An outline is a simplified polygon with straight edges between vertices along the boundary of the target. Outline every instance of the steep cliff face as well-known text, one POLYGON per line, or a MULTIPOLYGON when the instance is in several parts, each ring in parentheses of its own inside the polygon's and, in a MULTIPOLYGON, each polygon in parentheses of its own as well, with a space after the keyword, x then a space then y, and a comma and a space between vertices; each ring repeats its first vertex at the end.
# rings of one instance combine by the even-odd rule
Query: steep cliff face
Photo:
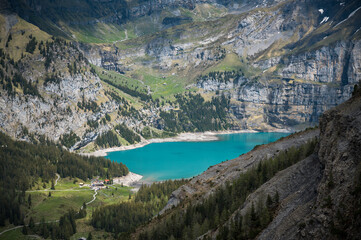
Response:
POLYGON ((359 65, 360 63, 359 55, 361 48, 361 41, 351 41, 347 42, 338 42, 334 45, 326 47, 313 51, 281 58, 273 58, 263 61, 255 62, 253 65, 260 68, 265 73, 268 69, 279 68, 272 74, 277 74, 277 78, 265 75, 264 77, 258 80, 251 80, 243 76, 239 76, 226 82, 216 77, 209 77, 197 82, 197 86, 207 92, 223 91, 233 99, 232 112, 240 121, 242 128, 266 127, 267 125, 278 128, 297 125, 297 124, 307 122, 311 124, 317 124, 318 118, 322 112, 347 100, 351 95, 354 84, 358 82, 361 74, 359 65), (252 120, 252 116, 259 117, 252 120))
POLYGON ((97 113, 80 110, 77 104, 84 102, 95 102, 105 94, 99 78, 91 72, 87 62, 77 48, 63 41, 53 40, 46 34, 44 39, 41 32, 37 29, 33 29, 23 21, 12 15, 2 15, 6 22, 13 18, 17 20, 7 29, 2 29, 1 33, 13 37, 2 52, 2 58, 9 59, 2 67, 0 105, 0 126, 2 130, 15 137, 23 137, 27 138, 29 133, 39 135, 43 135, 53 140, 58 140, 62 135, 71 131, 76 132, 82 136, 88 120, 100 118, 107 112, 112 112, 116 107, 109 99, 99 108, 97 113), (26 52, 16 43, 25 37, 23 41, 36 42, 34 49, 30 51, 29 42, 25 48, 32 53, 26 52), (18 32, 13 29, 21 28, 18 32), (28 89, 37 89, 30 92, 28 89), (22 54, 18 54, 15 49, 22 54))
POLYGON ((67 41, 52 37, 13 14, 2 14, 0 18, 1 23, 0 33, 1 37, 9 40, 0 42, 0 129, 15 138, 33 141, 45 137, 53 141, 64 140, 71 132, 76 134, 71 138, 76 139, 65 144, 66 140, 61 142, 69 148, 83 146, 95 140, 100 134, 113 129, 116 124, 125 123, 130 127, 139 126, 153 121, 152 111, 148 109, 143 109, 130 116, 127 112, 129 103, 124 98, 117 96, 112 88, 102 82, 88 61, 75 45, 67 41), (142 121, 137 118, 140 114, 146 118, 142 121))
POLYGON ((343 237, 350 239, 357 239, 361 237, 360 200, 360 190, 361 152, 360 148, 361 140, 361 93, 359 90, 351 100, 324 114, 320 120, 320 142, 318 154, 319 160, 324 167, 323 175, 320 183, 317 188, 318 194, 312 212, 305 221, 306 225, 304 233, 308 238, 312 238, 327 239, 343 237))
POLYGON ((317 124, 318 118, 324 111, 345 101, 350 95, 352 91, 353 86, 340 87, 336 87, 324 85, 318 85, 310 83, 291 83, 283 82, 280 84, 272 84, 267 85, 259 84, 247 84, 241 87, 236 95, 236 99, 240 102, 232 105, 232 110, 242 124, 248 128, 257 128, 257 126, 263 127, 267 130, 268 126, 278 128, 293 127, 299 124, 304 123, 312 125, 317 124), (253 121, 252 117, 256 117, 258 114, 259 118, 253 121))
MULTIPOLYGON (((320 120, 320 127, 319 148, 315 155, 286 170, 276 178, 264 186, 255 193, 259 197, 260 192, 266 193, 274 187, 280 192, 281 205, 274 219, 258 237, 260 239, 276 239, 280 238, 295 239, 337 239, 341 238, 350 239, 360 239, 360 207, 359 202, 360 190, 360 132, 361 95, 359 93, 350 100, 323 114, 320 120), (283 179, 284 175, 291 174, 295 180, 305 179, 305 176, 299 176, 293 171, 301 171, 303 175, 313 171, 312 177, 308 177, 304 184, 289 184, 291 191, 285 195, 284 187, 287 181, 283 179), (301 188, 299 192, 296 188, 301 188)), ((256 196, 250 196, 250 202, 256 200, 256 196)), ((250 208, 250 204, 242 209, 250 208)))
POLYGON ((301 79, 312 82, 327 83, 334 82, 341 83, 341 85, 354 84, 360 79, 360 61, 361 41, 341 41, 329 46, 325 46, 317 50, 295 55, 287 56, 280 58, 273 58, 262 61, 256 62, 255 61, 254 66, 260 67, 263 71, 278 65, 281 65, 278 73, 285 78, 290 78, 301 79))

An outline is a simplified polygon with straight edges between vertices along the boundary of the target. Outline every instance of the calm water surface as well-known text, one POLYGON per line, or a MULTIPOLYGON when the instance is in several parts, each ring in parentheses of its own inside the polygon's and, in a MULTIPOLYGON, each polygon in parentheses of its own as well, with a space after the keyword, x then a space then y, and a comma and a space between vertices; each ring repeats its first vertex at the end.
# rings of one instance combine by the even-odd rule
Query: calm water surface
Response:
POLYGON ((114 152, 109 152, 107 158, 112 160, 126 164, 130 171, 144 176, 145 180, 155 181, 171 179, 187 178, 192 177, 201 173, 211 166, 226 160, 232 159, 251 150, 254 146, 273 142, 282 137, 289 135, 289 133, 241 133, 235 134, 219 135, 220 141, 200 142, 177 142, 153 143, 140 148, 130 150, 114 152))

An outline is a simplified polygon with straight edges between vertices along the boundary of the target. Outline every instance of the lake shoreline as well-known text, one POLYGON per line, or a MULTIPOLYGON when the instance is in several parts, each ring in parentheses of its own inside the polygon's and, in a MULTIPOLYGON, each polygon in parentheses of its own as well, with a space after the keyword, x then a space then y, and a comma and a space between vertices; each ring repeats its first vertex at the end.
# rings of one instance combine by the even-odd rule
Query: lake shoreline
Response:
MULTIPOLYGON (((154 143, 177 142, 199 142, 214 141, 218 141, 219 139, 218 135, 230 134, 245 133, 256 133, 261 131, 251 130, 227 130, 223 131, 217 131, 197 132, 193 133, 191 132, 185 133, 181 133, 175 137, 165 138, 156 138, 152 139, 144 140, 136 144, 125 146, 116 147, 103 149, 90 153, 79 153, 82 155, 88 156, 105 157, 108 153, 118 151, 124 151, 143 147, 149 144, 154 143)), ((292 131, 285 129, 277 129, 279 130, 269 131, 270 132, 283 132, 287 133, 292 131)))

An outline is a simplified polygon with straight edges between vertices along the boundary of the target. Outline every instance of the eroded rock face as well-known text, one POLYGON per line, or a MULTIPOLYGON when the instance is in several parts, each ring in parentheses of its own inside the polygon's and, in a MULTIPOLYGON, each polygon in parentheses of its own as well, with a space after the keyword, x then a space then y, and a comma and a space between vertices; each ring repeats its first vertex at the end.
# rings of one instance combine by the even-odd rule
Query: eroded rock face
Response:
MULTIPOLYGON (((237 83, 231 81, 227 82, 218 81, 215 79, 211 79, 199 82, 197 86, 207 92, 213 92, 227 90, 223 93, 233 99, 231 106, 231 112, 238 120, 243 128, 253 128, 265 129, 274 127, 277 128, 291 127, 301 123, 307 122, 311 124, 317 124, 319 116, 325 111, 347 100, 351 95, 354 85, 350 84, 343 86, 338 82, 331 80, 335 85, 307 82, 301 82, 286 80, 282 80, 278 83, 272 82, 259 82, 251 81, 245 78, 240 78, 237 83), (251 117, 257 117, 256 119, 251 117)), ((353 83, 356 80, 352 79, 353 83)))
MULTIPOLYGON (((11 136, 22 138, 24 130, 33 133, 43 135, 56 142, 62 135, 71 131, 82 133, 86 127, 87 120, 94 119, 98 119, 107 113, 115 110, 118 107, 110 101, 105 105, 100 107, 100 111, 95 113, 78 109, 77 104, 83 101, 97 101, 98 97, 103 95, 100 79, 89 72, 85 73, 72 75, 64 73, 59 79, 59 83, 50 83, 39 87, 42 97, 18 94, 14 96, 10 96, 4 91, 1 92, 0 99, 0 127, 11 136)), ((32 79, 34 75, 27 75, 27 79, 32 79)))
POLYGON ((321 182, 317 188, 318 196, 311 215, 305 220, 307 225, 305 229, 308 238, 326 239, 337 238, 343 236, 349 239, 359 239, 361 236, 361 220, 358 212, 360 208, 359 203, 360 194, 358 189, 360 185, 360 181, 359 177, 360 173, 361 153, 361 94, 332 110, 325 113, 320 120, 320 142, 318 154, 321 163, 324 167, 324 173, 321 182))
POLYGON ((74 45, 65 43, 65 41, 55 40, 57 41, 46 43, 47 54, 41 54, 35 53, 22 58, 16 65, 8 64, 9 69, 23 78, 30 85, 35 86, 38 93, 34 94, 23 92, 23 88, 19 87, 12 93, 3 88, 0 89, 0 129, 11 136, 19 139, 30 140, 34 137, 36 139, 43 136, 53 141, 58 141, 62 135, 74 132, 85 141, 94 140, 98 134, 110 129, 110 125, 104 124, 95 129, 91 129, 86 122, 99 120, 107 114, 115 111, 119 108, 119 104, 107 97, 104 91, 103 86, 98 76, 93 73, 89 65, 83 56, 74 45), (93 103, 98 106, 92 110, 81 107, 81 105, 93 103), (45 67, 46 58, 45 55, 51 59, 48 63, 48 68, 45 67))
POLYGON ((314 51, 282 58, 277 57, 254 63, 254 66, 257 66, 264 70, 280 64, 284 66, 280 71, 281 76, 285 78, 295 78, 302 79, 313 82, 326 83, 336 82, 341 83, 344 85, 357 83, 361 76, 360 67, 360 61, 361 41, 342 41, 330 46, 326 46, 314 51))

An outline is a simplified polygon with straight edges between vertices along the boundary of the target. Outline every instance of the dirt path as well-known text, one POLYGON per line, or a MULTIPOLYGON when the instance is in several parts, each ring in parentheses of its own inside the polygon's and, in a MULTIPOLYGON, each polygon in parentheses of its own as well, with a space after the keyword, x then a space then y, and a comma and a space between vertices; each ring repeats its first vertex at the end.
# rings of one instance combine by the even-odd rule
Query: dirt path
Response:
MULTIPOLYGON (((1 235, 7 232, 24 227, 24 225, 20 225, 12 228, 7 229, 1 232, 0 231, 0 235, 1 235)), ((93 199, 86 203, 87 206, 96 200, 96 196, 98 192, 97 193, 97 189, 94 190, 93 199)), ((69 189, 71 190, 50 190, 53 191, 89 191, 92 189, 86 190, 73 190, 69 189)), ((59 179, 60 179, 60 175, 56 173, 57 177, 57 178, 55 182, 54 186, 56 186, 59 179)), ((25 191, 28 192, 32 192, 45 191, 49 191, 49 189, 43 189, 45 190, 41 190, 25 191)), ((44 223, 50 223, 59 222, 59 220, 54 220, 56 221, 49 221, 44 223)), ((30 235, 33 237, 42 238, 36 235, 30 235)), ((38 223, 34 223, 37 225, 41 224, 41 222, 36 222, 38 223)), ((83 207, 82 205, 81 210, 83 207)), ((27 224, 26 226, 28 226, 27 224)))
POLYGON ((121 40, 118 40, 113 42, 114 44, 118 42, 122 42, 128 40, 128 35, 127 30, 126 28, 124 32, 125 34, 125 38, 121 40))
POLYGON ((88 205, 91 203, 96 200, 96 196, 98 192, 97 193, 97 189, 94 190, 93 199, 87 203, 85 204, 88 205))
POLYGON ((59 178, 60 180, 60 175, 58 173, 54 173, 57 175, 57 178, 54 185, 55 187, 57 185, 59 178))
MULTIPOLYGON (((15 227, 4 230, 5 231, 0 232, 0 236, 1 235, 7 232, 20 228, 24 227, 24 225, 18 225, 20 226, 15 226, 15 227)), ((59 220, 54 220, 56 221, 48 221, 44 223, 50 223, 59 222, 59 220)), ((37 222, 37 223, 34 224, 37 225, 41 224, 41 222, 37 222)), ((38 236, 36 235, 28 235, 31 236, 38 236)), ((26 225, 27 227, 30 225, 26 225)))
MULTIPOLYGON (((88 205, 95 201, 96 200, 96 196, 98 192, 96 191, 99 189, 94 189, 93 199, 90 201, 84 204, 88 205)), ((83 209, 83 206, 81 206, 81 209, 83 209)))
POLYGON ((16 229, 24 227, 22 226, 24 225, 19 225, 21 226, 18 226, 5 230, 1 232, 0 231, 0 235, 1 235, 9 231, 15 230, 16 229))
POLYGON ((72 189, 56 190, 45 189, 41 190, 30 190, 26 191, 27 193, 32 192, 45 192, 43 191, 47 192, 52 191, 50 192, 55 192, 59 191, 57 192, 66 191, 93 191, 90 189, 86 189, 80 190, 72 189))

